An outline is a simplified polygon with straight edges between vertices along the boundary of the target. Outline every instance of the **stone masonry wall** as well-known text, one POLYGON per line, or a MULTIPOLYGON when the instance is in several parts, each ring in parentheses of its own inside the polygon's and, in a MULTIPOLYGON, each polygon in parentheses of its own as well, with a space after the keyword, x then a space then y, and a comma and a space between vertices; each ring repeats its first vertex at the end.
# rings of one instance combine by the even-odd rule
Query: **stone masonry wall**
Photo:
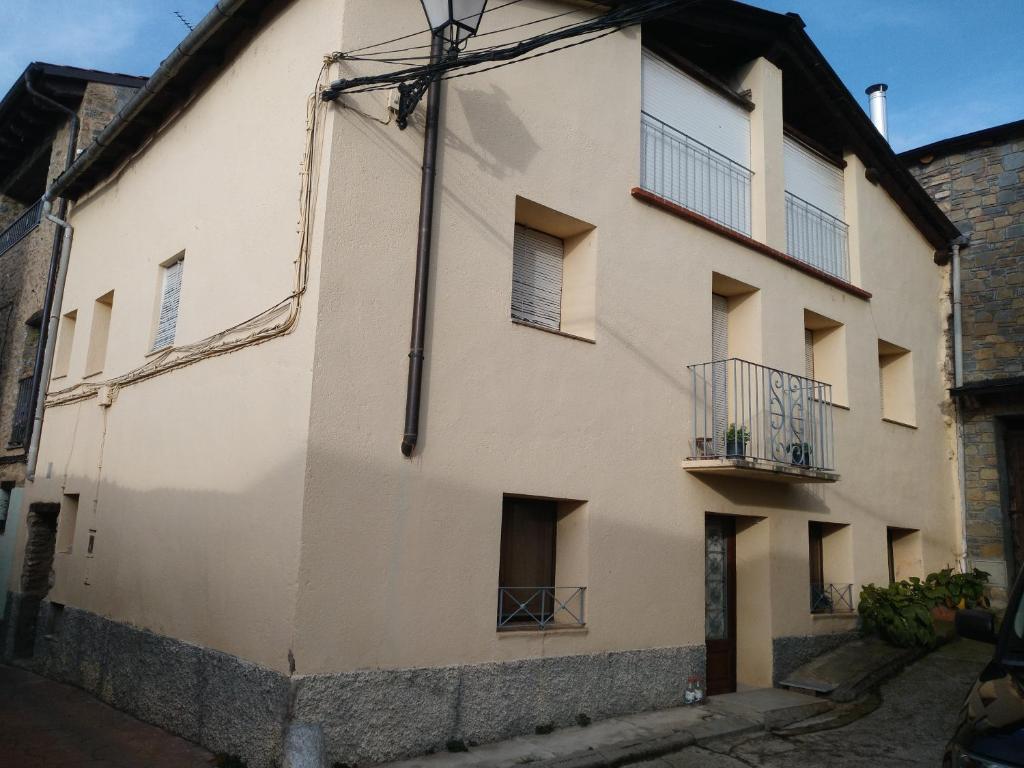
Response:
POLYGON ((1024 375, 1024 139, 1024 135, 990 146, 981 146, 910 166, 910 170, 947 215, 970 239, 970 246, 963 251, 961 265, 965 383, 1024 375))

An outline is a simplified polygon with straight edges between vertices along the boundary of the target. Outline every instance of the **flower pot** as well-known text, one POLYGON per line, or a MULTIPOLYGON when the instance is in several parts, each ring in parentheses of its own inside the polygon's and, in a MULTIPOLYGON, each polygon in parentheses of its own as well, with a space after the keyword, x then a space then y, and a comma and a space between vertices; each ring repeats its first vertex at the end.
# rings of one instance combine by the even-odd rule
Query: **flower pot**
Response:
POLYGON ((956 613, 956 609, 948 607, 944 605, 938 605, 931 608, 931 613, 933 620, 953 623, 955 621, 956 613))
POLYGON ((805 443, 794 443, 791 447, 791 463, 798 466, 810 466, 812 450, 809 444, 805 443))
POLYGON ((740 457, 745 456, 746 450, 746 440, 728 439, 726 446, 726 453, 728 457, 740 457))

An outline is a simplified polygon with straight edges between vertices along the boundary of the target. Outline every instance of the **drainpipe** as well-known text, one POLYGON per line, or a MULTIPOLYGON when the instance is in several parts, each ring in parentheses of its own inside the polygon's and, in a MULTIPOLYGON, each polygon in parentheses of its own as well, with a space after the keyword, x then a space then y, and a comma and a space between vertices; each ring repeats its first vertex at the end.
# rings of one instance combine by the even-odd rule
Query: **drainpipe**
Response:
MULTIPOLYGON (((441 95, 441 78, 434 78, 429 85, 422 169, 420 206, 415 279, 415 287, 408 372, 405 426, 401 449, 404 456, 411 457, 418 440, 424 352, 428 285, 432 231, 434 195, 441 95)), ((443 40, 440 35, 434 35, 431 46, 430 63, 435 64, 441 60, 443 40)))
MULTIPOLYGON (((962 316, 960 265, 960 249, 968 244, 969 239, 966 235, 962 235, 951 243, 951 266, 953 329, 954 386, 957 390, 963 383, 962 316)), ((957 462, 960 516, 960 530, 962 558, 961 567, 965 573, 968 568, 967 528, 966 472, 964 454, 964 429, 962 407, 959 394, 954 400, 957 462)))
MULTIPOLYGON (((63 251, 70 248, 71 228, 65 221, 68 206, 65 198, 61 199, 56 216, 52 215, 51 195, 49 190, 44 195, 43 216, 59 225, 54 234, 43 304, 44 318, 59 316, 68 256, 63 251)), ((32 480, 34 476, 41 426, 45 384, 48 380, 50 367, 46 358, 51 360, 56 336, 56 322, 48 319, 42 328, 33 366, 32 392, 33 418, 29 433, 30 438, 26 472, 27 479, 32 480)), ((77 112, 38 91, 33 85, 29 74, 25 80, 26 89, 34 98, 67 115, 69 128, 64 169, 65 173, 74 162, 80 127, 77 112)))

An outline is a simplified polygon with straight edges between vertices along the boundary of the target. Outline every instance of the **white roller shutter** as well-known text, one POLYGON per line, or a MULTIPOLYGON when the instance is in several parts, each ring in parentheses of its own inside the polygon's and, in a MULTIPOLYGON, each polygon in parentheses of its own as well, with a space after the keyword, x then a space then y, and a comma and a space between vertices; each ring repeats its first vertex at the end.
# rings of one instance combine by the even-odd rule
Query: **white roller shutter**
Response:
POLYGON ((750 122, 748 112, 649 51, 644 49, 642 63, 642 109, 646 113, 704 144, 747 168, 750 168, 750 122))
POLYGON ((712 380, 712 410, 713 436, 716 455, 723 455, 725 451, 724 443, 728 419, 728 364, 724 361, 729 357, 728 344, 728 302, 725 296, 712 294, 712 380))
POLYGON ((158 349, 172 345, 174 341, 180 296, 183 268, 183 259, 179 260, 165 267, 161 303, 157 329, 154 340, 153 349, 158 349))
POLYGON ((845 220, 843 170, 836 166, 791 137, 784 136, 784 170, 786 191, 823 210, 838 219, 845 220))
POLYGON ((813 337, 813 331, 810 329, 805 329, 805 376, 810 379, 815 379, 815 372, 813 346, 814 346, 813 337))
POLYGON ((563 268, 564 245, 562 240, 521 225, 516 225, 514 239, 512 300, 511 313, 512 318, 555 330, 560 329, 560 314, 563 268))

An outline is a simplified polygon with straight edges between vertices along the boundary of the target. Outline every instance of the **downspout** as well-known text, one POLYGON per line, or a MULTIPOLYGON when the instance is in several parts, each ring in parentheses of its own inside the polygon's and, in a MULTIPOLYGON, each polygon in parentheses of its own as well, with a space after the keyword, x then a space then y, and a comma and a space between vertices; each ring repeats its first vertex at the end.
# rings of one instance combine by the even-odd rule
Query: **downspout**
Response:
MULTIPOLYGON (((966 235, 962 235, 951 243, 951 267, 953 330, 954 388, 959 389, 963 383, 962 316, 962 297, 960 273, 960 249, 968 244, 969 239, 966 235)), ((964 430, 962 406, 959 394, 954 399, 957 464, 959 497, 961 552, 962 552, 961 569, 965 573, 968 569, 967 526, 966 470, 964 455, 964 430)))
MULTIPOLYGON (((59 314, 67 265, 67 252, 70 248, 71 228, 64 220, 67 214, 68 205, 66 198, 61 198, 56 217, 51 212, 52 206, 51 193, 49 189, 43 197, 43 214, 47 219, 56 223, 58 227, 54 234, 43 304, 43 315, 48 319, 42 328, 33 366, 32 394, 33 418, 29 431, 30 438, 27 456, 26 478, 31 481, 34 477, 41 427, 45 385, 48 380, 57 326, 55 318, 59 318, 59 314)), ((74 162, 80 128, 80 123, 77 112, 36 90, 32 84, 30 76, 26 76, 26 89, 34 98, 68 115, 69 132, 64 167, 65 173, 74 162)))
MULTIPOLYGON (((418 440, 424 354, 426 317, 432 232, 435 180, 441 95, 441 80, 435 77, 429 85, 423 155, 413 311, 410 346, 404 433, 401 448, 403 455, 410 458, 418 440)), ((443 40, 439 34, 432 38, 430 60, 432 65, 441 61, 443 40)))

